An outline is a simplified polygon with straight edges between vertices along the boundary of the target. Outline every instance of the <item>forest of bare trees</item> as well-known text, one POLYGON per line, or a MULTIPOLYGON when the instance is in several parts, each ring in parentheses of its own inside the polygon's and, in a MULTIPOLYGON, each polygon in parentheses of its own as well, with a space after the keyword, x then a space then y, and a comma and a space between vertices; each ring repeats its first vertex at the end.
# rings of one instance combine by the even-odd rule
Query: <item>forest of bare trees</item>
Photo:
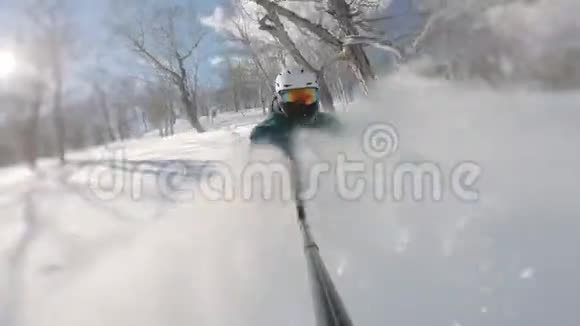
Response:
MULTIPOLYGON (((567 89, 580 87, 580 49, 572 41, 564 48, 550 46, 550 35, 536 31, 533 23, 517 16, 524 12, 542 11, 548 20, 554 9, 541 1, 525 0, 414 0, 323 0, 317 1, 231 0, 209 12, 200 13, 194 1, 109 1, 97 27, 102 41, 97 42, 83 30, 77 2, 70 0, 27 0, 19 2, 13 13, 21 26, 14 42, 20 63, 19 73, 0 83, 0 165, 25 162, 34 169, 38 157, 56 157, 61 164, 67 164, 67 151, 139 137, 151 132, 162 137, 174 135, 177 121, 187 121, 192 130, 203 133, 209 127, 202 122, 213 114, 226 111, 240 112, 250 108, 260 108, 266 113, 273 96, 272 81, 281 67, 298 64, 318 75, 321 87, 321 101, 325 111, 336 111, 355 97, 369 93, 376 78, 405 64, 426 76, 456 80, 479 80, 495 85, 524 82, 552 89, 567 89)), ((572 26, 557 26, 563 34, 573 34, 572 26)), ((573 2, 569 2, 570 11, 577 7, 573 2)))

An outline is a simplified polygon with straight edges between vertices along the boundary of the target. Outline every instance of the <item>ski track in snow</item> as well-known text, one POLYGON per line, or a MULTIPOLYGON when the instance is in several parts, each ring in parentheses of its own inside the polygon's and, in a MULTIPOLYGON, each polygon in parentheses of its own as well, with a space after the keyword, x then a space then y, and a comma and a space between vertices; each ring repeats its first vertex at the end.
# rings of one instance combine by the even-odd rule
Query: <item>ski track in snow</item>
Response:
MULTIPOLYGON (((310 149, 303 151, 304 161, 331 160, 341 151, 370 165, 371 159, 359 153, 361 128, 374 121, 386 121, 398 128, 401 150, 389 159, 391 163, 429 161, 447 169, 464 160, 476 162, 484 169, 479 183, 480 201, 466 203, 448 195, 440 202, 424 201, 376 202, 370 194, 357 201, 340 200, 328 176, 322 179, 319 195, 306 206, 323 257, 356 325, 577 325, 580 321, 575 304, 580 298, 580 255, 575 248, 580 231, 577 205, 579 155, 575 152, 580 134, 577 128, 577 94, 500 93, 427 83, 412 78, 385 82, 378 98, 362 101, 344 117, 350 121, 347 135, 337 140, 318 135, 305 135, 310 149)), ((204 169, 226 164, 238 172, 249 158, 247 138, 252 125, 261 117, 258 110, 245 117, 225 116, 215 130, 199 135, 184 130, 166 139, 152 137, 70 155, 79 163, 61 170, 44 161, 39 175, 32 175, 20 166, 1 171, 0 198, 0 324, 37 326, 108 325, 314 325, 312 305, 299 232, 292 203, 283 200, 211 201, 199 196, 173 201, 164 196, 154 179, 161 174, 184 173, 187 186, 198 183, 204 169), (128 188, 111 200, 99 200, 90 192, 88 176, 97 171, 131 172, 142 181, 138 194, 128 188), (97 162, 121 158, 126 164, 120 167, 97 162)), ((253 159, 279 158, 279 152, 262 150, 253 159)))

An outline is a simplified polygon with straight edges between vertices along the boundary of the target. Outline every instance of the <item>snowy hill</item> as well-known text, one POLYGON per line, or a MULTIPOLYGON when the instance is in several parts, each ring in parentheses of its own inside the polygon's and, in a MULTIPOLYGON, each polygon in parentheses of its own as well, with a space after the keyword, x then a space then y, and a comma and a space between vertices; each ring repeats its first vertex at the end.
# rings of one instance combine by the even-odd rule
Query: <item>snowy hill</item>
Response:
MULTIPOLYGON (((432 162, 443 174, 443 198, 437 200, 405 198, 393 201, 392 187, 381 201, 369 190, 355 200, 344 199, 330 174, 322 178, 316 196, 306 205, 325 260, 356 325, 577 325, 580 320, 574 304, 580 297, 580 254, 576 248, 580 229, 577 199, 578 187, 577 120, 578 95, 496 91, 427 83, 405 79, 381 84, 385 91, 343 116, 350 121, 347 134, 336 139, 314 134, 303 135, 302 144, 312 147, 302 154, 309 163, 322 159, 334 163, 340 152, 368 167, 381 161, 361 154, 360 136, 372 122, 389 122, 398 130, 399 150, 388 158, 387 175, 403 163, 432 162), (452 168, 468 161, 482 167, 477 182, 459 180, 478 192, 477 200, 464 200, 450 190, 452 168)), ((0 321, 32 326, 221 325, 314 325, 314 318, 301 242, 291 201, 257 195, 246 201, 237 192, 232 200, 207 196, 221 185, 207 180, 229 168, 236 181, 248 162, 280 160, 279 152, 262 150, 249 157, 247 135, 261 114, 255 112, 246 116, 222 116, 214 130, 200 135, 186 130, 168 138, 149 138, 73 154, 81 162, 60 170, 47 164, 40 174, 32 175, 21 168, 6 169, 1 172, 0 267, 0 321), (205 193, 197 188, 200 184, 210 187, 205 193)), ((379 178, 367 169, 361 176, 370 184, 379 178)))

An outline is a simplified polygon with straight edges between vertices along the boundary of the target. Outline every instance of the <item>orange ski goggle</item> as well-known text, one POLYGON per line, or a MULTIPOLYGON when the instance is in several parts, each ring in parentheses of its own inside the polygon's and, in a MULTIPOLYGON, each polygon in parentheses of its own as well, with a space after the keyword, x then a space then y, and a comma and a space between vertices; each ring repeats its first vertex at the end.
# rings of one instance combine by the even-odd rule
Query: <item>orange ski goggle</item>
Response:
POLYGON ((317 88, 301 88, 297 89, 286 90, 280 91, 281 100, 285 103, 297 103, 306 105, 310 105, 319 101, 319 94, 317 88))

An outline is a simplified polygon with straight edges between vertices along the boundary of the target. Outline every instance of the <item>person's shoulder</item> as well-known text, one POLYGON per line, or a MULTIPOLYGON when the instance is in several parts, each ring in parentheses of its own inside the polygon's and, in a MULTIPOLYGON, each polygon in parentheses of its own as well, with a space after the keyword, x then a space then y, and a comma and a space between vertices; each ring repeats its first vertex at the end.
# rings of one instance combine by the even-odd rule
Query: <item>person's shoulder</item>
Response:
POLYGON ((266 118, 257 124, 254 128, 255 129, 259 129, 276 127, 282 124, 281 118, 278 114, 274 113, 270 113, 266 118))
POLYGON ((270 113, 266 118, 266 119, 256 125, 253 129, 250 135, 250 140, 258 140, 270 134, 283 132, 285 125, 283 118, 279 116, 281 115, 274 113, 270 113))

